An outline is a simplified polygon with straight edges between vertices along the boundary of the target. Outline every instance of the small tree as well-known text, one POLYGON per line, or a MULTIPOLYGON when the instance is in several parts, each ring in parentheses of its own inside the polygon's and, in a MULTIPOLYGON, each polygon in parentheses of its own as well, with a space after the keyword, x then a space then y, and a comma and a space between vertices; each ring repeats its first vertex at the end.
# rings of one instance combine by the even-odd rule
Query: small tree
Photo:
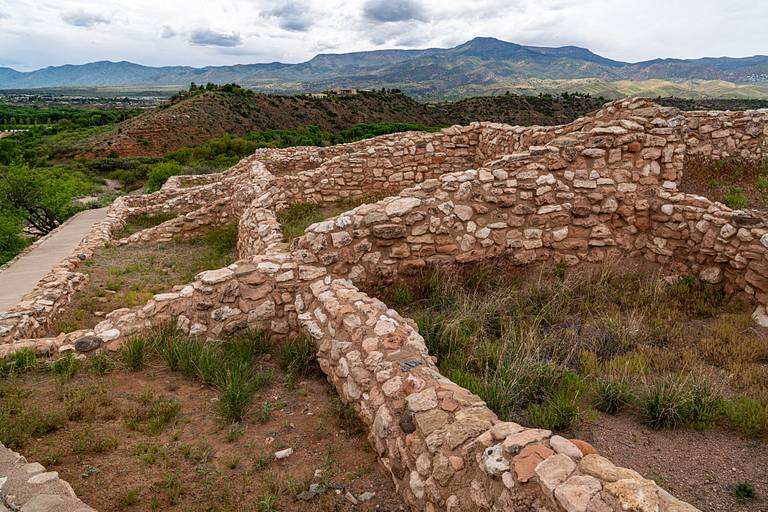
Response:
POLYGON ((32 170, 26 165, 14 164, 0 174, 0 201, 5 209, 18 212, 28 223, 28 230, 31 234, 45 235, 60 225, 72 212, 71 200, 73 196, 71 188, 51 179, 38 170, 32 170))

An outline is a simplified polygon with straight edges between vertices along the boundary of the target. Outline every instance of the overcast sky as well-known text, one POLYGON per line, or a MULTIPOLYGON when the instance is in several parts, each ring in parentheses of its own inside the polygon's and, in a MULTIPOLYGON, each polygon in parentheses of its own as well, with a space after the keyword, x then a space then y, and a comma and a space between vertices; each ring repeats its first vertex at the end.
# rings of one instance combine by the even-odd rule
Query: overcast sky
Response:
POLYGON ((304 61, 317 54, 388 48, 450 47, 477 36, 491 36, 517 43, 546 46, 579 45, 616 60, 636 61, 661 57, 744 56, 768 53, 768 0, 287 0, 0 0, 0 65, 22 70, 72 63, 77 64, 100 60, 127 60, 148 65, 186 65, 197 66, 279 61, 292 63, 304 61))

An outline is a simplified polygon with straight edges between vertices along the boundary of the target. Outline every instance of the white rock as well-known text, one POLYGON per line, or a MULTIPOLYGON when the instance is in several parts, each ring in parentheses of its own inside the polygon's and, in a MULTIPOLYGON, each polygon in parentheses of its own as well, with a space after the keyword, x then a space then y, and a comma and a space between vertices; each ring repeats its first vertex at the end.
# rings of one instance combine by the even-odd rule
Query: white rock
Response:
POLYGON ((109 329, 99 334, 98 336, 105 342, 111 341, 118 338, 120 335, 120 331, 117 329, 109 329))
POLYGON ((509 462, 504 458, 502 444, 497 444, 486 449, 483 453, 482 458, 485 472, 493 476, 498 476, 510 470, 509 462))
POLYGON ((281 460, 286 458, 292 455, 293 453, 293 449, 289 447, 283 450, 275 452, 274 456, 276 460, 281 460))
POLYGON ((389 203, 385 208, 386 214, 391 217, 399 217, 409 212, 415 208, 421 205, 422 201, 420 199, 412 197, 406 197, 397 199, 389 203))
POLYGON ((569 440, 559 435, 553 435, 550 439, 550 445, 557 453, 566 455, 575 459, 582 459, 582 452, 576 445, 569 440))

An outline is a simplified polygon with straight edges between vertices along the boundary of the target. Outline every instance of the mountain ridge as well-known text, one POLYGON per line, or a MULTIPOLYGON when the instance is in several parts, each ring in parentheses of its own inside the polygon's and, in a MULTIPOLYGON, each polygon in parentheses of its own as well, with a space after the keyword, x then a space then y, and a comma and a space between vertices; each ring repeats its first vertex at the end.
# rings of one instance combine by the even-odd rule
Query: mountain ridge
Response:
POLYGON ((527 46, 488 37, 478 37, 451 48, 389 49, 343 53, 321 53, 304 62, 293 64, 274 62, 201 67, 181 66, 152 67, 125 61, 104 61, 48 67, 23 73, 8 67, 0 68, 0 89, 28 89, 77 86, 187 86, 190 82, 223 84, 231 82, 265 92, 292 93, 317 91, 332 87, 377 88, 397 88, 414 95, 441 97, 457 86, 486 85, 495 89, 505 85, 534 79, 553 80, 598 79, 606 82, 656 80, 679 82, 695 80, 718 80, 739 84, 762 84, 768 86, 768 56, 760 55, 745 57, 707 57, 695 59, 660 58, 634 63, 613 60, 599 55, 586 48, 571 45, 558 47, 527 46))

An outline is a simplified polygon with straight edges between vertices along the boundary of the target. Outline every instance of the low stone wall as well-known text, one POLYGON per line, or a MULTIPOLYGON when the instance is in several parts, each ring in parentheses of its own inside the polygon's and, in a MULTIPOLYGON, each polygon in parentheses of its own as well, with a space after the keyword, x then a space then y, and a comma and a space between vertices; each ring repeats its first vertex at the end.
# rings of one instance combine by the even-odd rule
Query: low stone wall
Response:
MULTIPOLYGON (((24 339, 21 328, 6 338, 14 342, 0 346, 0 356, 26 346, 45 353, 118 349, 125 337, 172 321, 189 335, 211 338, 246 326, 285 336, 305 332, 316 341, 320 366, 345 400, 353 405, 370 430, 369 438, 412 510, 695 511, 631 470, 616 467, 583 442, 499 420, 480 399, 440 375, 413 323, 356 288, 355 284, 382 281, 430 263, 459 263, 508 254, 520 264, 549 258, 571 264, 642 254, 647 258, 754 295, 760 305, 754 318, 764 321, 768 270, 768 230, 763 219, 677 191, 692 135, 687 119, 674 109, 660 107, 641 99, 612 102, 594 115, 561 127, 506 127, 484 122, 432 134, 393 135, 337 147, 261 150, 226 172, 186 188, 182 177, 155 194, 122 200, 111 214, 117 225, 132 213, 176 212, 183 216, 134 236, 136 242, 231 218, 239 219, 238 263, 199 274, 194 282, 157 295, 144 306, 110 312, 95 328, 46 339, 24 339), (403 190, 396 195, 311 226, 290 247, 283 241, 275 213, 293 202, 357 198, 388 190, 403 190)), ((753 144, 739 135, 737 145, 753 144)))
POLYGON ((78 499, 68 482, 60 479, 56 471, 48 471, 39 463, 29 463, 26 458, 0 444, 0 510, 25 511, 37 511, 41 512, 54 511, 81 512, 95 512, 78 499))
POLYGON ((751 159, 768 157, 768 109, 740 112, 697 111, 685 113, 686 123, 685 141, 689 155, 717 159, 729 157, 740 157, 751 159))

